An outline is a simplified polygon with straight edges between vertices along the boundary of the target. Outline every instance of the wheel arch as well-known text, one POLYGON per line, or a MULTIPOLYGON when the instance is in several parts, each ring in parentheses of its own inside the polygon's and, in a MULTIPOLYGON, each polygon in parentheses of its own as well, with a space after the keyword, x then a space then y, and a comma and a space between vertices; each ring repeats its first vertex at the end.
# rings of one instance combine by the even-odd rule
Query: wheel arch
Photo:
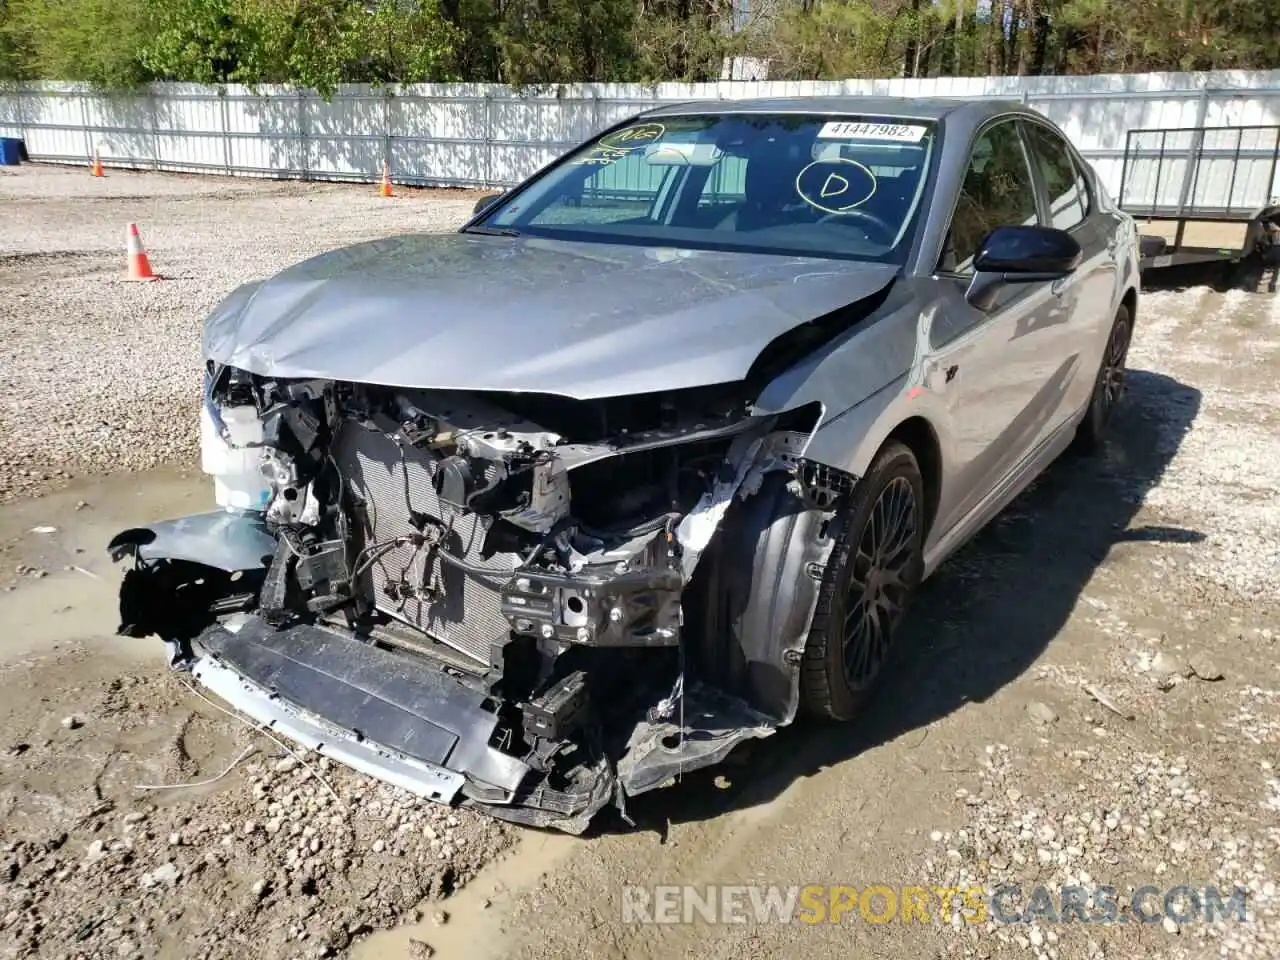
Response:
POLYGON ((1130 285, 1126 290, 1121 299, 1121 305, 1127 308, 1129 315, 1131 328, 1136 321, 1138 300, 1138 293, 1136 287, 1130 285))
POLYGON ((919 465, 925 494, 925 535, 927 536, 936 520, 941 499, 942 475, 942 452, 938 434, 932 422, 924 416, 919 414, 908 417, 892 429, 879 448, 892 441, 901 442, 911 450, 919 465))
POLYGON ((798 711, 801 661, 817 605, 825 568, 835 542, 828 527, 836 511, 807 502, 801 484, 786 470, 766 474, 757 493, 732 503, 719 532, 705 552, 684 592, 685 623, 691 639, 690 664, 696 676, 784 725, 791 722, 798 711))
MULTIPOLYGON (((758 493, 734 502, 685 591, 686 623, 702 635, 695 638, 693 659, 702 678, 783 724, 790 723, 799 708, 801 663, 835 541, 832 524, 838 504, 818 504, 805 495, 801 478, 782 471, 768 474, 758 493)), ((868 453, 868 468, 887 444, 901 442, 913 453, 920 468, 926 499, 926 535, 936 517, 941 496, 942 448, 934 422, 915 413, 896 422, 868 453)), ((856 483, 859 476, 845 473, 848 483, 856 483)))

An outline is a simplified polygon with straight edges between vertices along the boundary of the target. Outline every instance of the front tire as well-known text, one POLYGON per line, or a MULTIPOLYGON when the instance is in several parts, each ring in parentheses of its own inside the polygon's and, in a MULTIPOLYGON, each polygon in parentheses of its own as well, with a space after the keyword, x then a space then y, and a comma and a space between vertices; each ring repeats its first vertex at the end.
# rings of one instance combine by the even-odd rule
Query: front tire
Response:
POLYGON ((1076 448, 1087 453, 1101 446, 1113 413, 1124 395, 1127 354, 1132 336, 1132 319, 1128 308, 1122 305, 1117 312, 1102 358, 1088 409, 1077 430, 1075 441, 1076 448))
POLYGON ((892 440, 880 451, 837 518, 837 540, 826 569, 806 647, 801 678, 801 704, 806 713, 826 719, 849 720, 859 713, 887 661, 910 599, 922 577, 925 520, 923 482, 918 462, 909 447, 892 440))

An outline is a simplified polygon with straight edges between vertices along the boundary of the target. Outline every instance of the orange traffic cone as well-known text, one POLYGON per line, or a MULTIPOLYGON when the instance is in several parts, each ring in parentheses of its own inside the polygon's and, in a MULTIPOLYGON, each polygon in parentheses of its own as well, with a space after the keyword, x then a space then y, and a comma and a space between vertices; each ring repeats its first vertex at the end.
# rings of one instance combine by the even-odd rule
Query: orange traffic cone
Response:
POLYGON ((93 157, 91 167, 91 175, 95 177, 105 177, 104 170, 102 165, 97 147, 95 145, 93 152, 93 157))
POLYGON ((128 272, 127 281, 152 281, 160 279, 152 270, 147 254, 142 244, 138 229, 135 223, 130 223, 128 227, 127 240, 128 272))
POLYGON ((390 176, 389 163, 384 160, 383 173, 379 191, 379 195, 385 198, 389 198, 393 196, 392 186, 390 176))

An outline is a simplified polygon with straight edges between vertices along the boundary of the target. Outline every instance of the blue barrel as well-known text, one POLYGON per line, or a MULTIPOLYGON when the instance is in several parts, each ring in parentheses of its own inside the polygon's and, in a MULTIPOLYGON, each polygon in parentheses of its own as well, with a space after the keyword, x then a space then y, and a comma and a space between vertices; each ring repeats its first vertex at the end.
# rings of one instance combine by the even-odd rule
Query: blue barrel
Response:
POLYGON ((15 166, 20 163, 22 152, 23 140, 16 138, 0 138, 0 165, 15 166))

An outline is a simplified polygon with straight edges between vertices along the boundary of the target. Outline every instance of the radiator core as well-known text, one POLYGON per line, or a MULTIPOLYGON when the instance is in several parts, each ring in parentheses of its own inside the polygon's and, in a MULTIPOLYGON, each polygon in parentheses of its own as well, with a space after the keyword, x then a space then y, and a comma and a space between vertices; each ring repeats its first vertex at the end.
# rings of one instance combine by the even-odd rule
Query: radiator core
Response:
POLYGON ((343 425, 335 442, 335 459, 349 493, 365 503, 364 516, 351 517, 353 529, 363 529, 362 547, 415 533, 409 517, 409 508, 452 525, 447 546, 451 553, 476 566, 499 571, 492 579, 463 571, 409 545, 397 547, 382 555, 362 577, 363 588, 370 591, 379 610, 483 663, 489 664, 491 644, 505 642, 510 626, 500 610, 500 589, 520 559, 516 554, 496 553, 486 560, 480 554, 491 519, 441 503, 432 484, 435 462, 430 454, 405 446, 402 463, 400 446, 384 434, 350 422, 343 425), (413 583, 435 583, 439 593, 435 600, 389 597, 386 586, 407 578, 413 583))

